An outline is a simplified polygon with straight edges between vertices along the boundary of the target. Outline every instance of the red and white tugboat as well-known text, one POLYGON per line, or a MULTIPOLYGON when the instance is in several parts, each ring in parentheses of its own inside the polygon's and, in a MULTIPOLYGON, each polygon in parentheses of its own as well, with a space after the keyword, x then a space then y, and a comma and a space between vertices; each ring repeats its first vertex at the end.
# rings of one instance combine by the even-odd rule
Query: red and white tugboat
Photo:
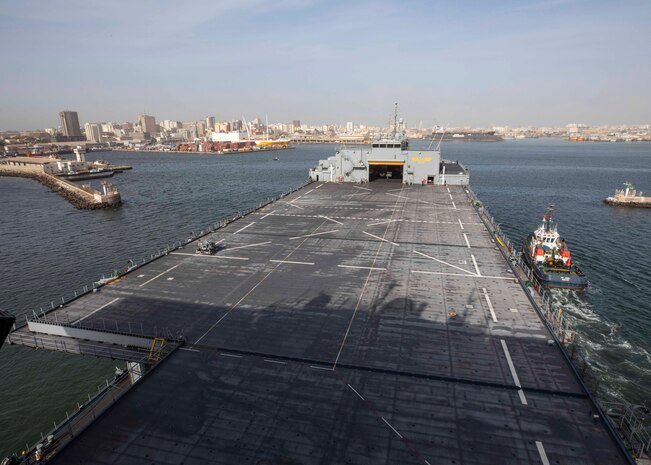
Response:
POLYGON ((574 263, 565 240, 561 238, 553 221, 553 206, 549 206, 548 214, 543 216, 543 222, 526 240, 524 246, 524 257, 540 284, 546 287, 550 287, 583 290, 588 286, 588 278, 574 263))

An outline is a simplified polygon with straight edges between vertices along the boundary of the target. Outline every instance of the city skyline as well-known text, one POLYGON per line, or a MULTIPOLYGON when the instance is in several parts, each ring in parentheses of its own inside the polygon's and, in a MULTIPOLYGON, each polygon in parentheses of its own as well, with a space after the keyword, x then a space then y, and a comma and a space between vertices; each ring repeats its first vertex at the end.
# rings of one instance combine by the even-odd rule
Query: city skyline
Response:
POLYGON ((145 111, 160 118, 190 120, 212 115, 219 119, 266 114, 275 122, 299 119, 310 124, 344 124, 351 120, 382 127, 390 120, 393 102, 400 101, 401 115, 410 122, 423 121, 423 126, 562 126, 575 121, 591 125, 644 124, 651 122, 651 55, 646 44, 651 43, 651 4, 643 1, 613 2, 586 2, 574 0, 432 4, 428 2, 324 2, 308 0, 283 0, 272 3, 250 0, 242 2, 206 2, 189 11, 181 5, 149 3, 111 5, 99 2, 6 3, 0 16, 0 55, 6 68, 0 79, 4 91, 0 125, 2 131, 55 127, 62 107, 78 110, 81 122, 132 121, 145 111))

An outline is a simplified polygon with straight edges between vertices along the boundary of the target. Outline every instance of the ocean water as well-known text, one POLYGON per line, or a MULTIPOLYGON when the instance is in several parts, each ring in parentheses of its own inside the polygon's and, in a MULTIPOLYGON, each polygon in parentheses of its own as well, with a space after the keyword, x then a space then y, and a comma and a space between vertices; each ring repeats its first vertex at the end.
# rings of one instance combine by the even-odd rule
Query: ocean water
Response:
MULTIPOLYGON (((554 290, 554 299, 566 309, 579 331, 578 345, 602 380, 599 394, 605 398, 638 403, 651 400, 651 264, 651 209, 630 209, 605 205, 601 201, 626 180, 651 192, 651 143, 582 144, 550 139, 539 139, 493 143, 451 142, 442 144, 443 157, 464 162, 471 170, 471 186, 513 241, 517 243, 536 227, 548 205, 554 204, 560 230, 578 263, 590 277, 591 286, 585 294, 554 290)), ((24 318, 24 314, 55 303, 117 268, 123 268, 129 259, 138 259, 211 224, 225 216, 304 183, 309 167, 333 153, 334 145, 299 145, 294 150, 222 156, 194 154, 127 152, 115 151, 89 155, 89 159, 104 158, 115 164, 129 164, 135 168, 111 179, 121 190, 125 203, 119 210, 80 211, 33 180, 0 177, 0 307, 24 318)), ((5 345, 0 351, 0 456, 4 456, 36 440, 102 384, 115 371, 115 363, 106 360, 5 345)))

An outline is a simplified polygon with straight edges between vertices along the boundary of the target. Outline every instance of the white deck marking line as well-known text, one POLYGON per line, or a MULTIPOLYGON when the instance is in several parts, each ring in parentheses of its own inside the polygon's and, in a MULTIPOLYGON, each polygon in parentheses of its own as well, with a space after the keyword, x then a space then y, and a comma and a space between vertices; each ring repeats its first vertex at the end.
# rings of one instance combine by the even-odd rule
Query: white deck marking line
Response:
MULTIPOLYGON (((358 311, 372 274, 373 269, 370 269, 367 274, 366 278, 361 290, 347 328, 341 343, 335 360, 332 367, 333 371, 336 367, 339 359, 342 353, 356 315, 358 311)), ((372 266, 376 263, 383 244, 384 243, 380 242, 377 249, 372 262, 372 266)), ((393 207, 390 219, 392 219, 396 212, 396 208, 398 207, 398 201, 396 201, 393 207)), ((385 230, 384 235, 386 235, 388 230, 388 226, 385 230)), ((342 264, 337 266, 342 267, 342 264)))
POLYGON ((343 223, 326 216, 322 215, 319 215, 319 217, 321 217, 333 222, 337 223, 338 224, 343 225, 343 223))
POLYGON ((448 186, 447 188, 446 188, 448 193, 450 193, 450 190, 448 186))
POLYGON ((487 302, 491 315, 492 318, 494 322, 498 322, 492 303, 488 294, 486 288, 482 288, 486 302, 487 302))
POLYGON ((358 189, 362 189, 368 191, 372 191, 372 189, 362 187, 358 186, 351 186, 358 189))
POLYGON ((464 230, 464 227, 462 221, 461 223, 461 219, 458 219, 458 220, 461 230, 464 230))
POLYGON ((356 390, 349 384, 346 385, 361 399, 365 401, 365 398, 356 390))
POLYGON ((471 258, 475 268, 477 276, 480 277, 482 276, 477 264, 476 260, 473 254, 471 254, 471 258))
POLYGON ((403 439, 403 437, 388 421, 383 417, 380 418, 393 430, 393 432, 401 439, 403 439))
POLYGON ((298 200, 304 196, 305 194, 302 195, 297 197, 289 202, 290 204, 298 200))
POLYGON ((453 198, 451 194, 449 194, 450 199, 453 200, 453 198))
POLYGON ((466 233, 463 233, 464 238, 467 246, 469 248, 471 248, 468 238, 466 233))
POLYGON ((272 211, 268 213, 261 217, 261 219, 264 219, 269 216, 274 214, 274 211, 272 211))
POLYGON ((304 210, 304 208, 297 205, 295 205, 291 203, 288 202, 287 205, 303 210, 304 210))
MULTIPOLYGON (((179 264, 173 266, 167 270, 154 277, 147 281, 139 285, 139 287, 142 287, 158 278, 171 271, 179 266, 180 266, 180 262, 179 264)), ((189 254, 192 255, 194 254, 189 254)))
POLYGON ((452 201, 453 209, 456 210, 457 210, 457 209, 456 205, 454 201, 452 201))
POLYGON ((95 313, 116 302, 116 301, 120 299, 119 297, 118 297, 103 305, 98 308, 87 315, 83 316, 83 317, 78 319, 72 323, 73 325, 84 320, 85 319, 89 317, 95 313))
POLYGON ((387 195, 396 197, 405 199, 410 200, 409 197, 399 195, 395 194, 392 194, 388 193, 387 195))
POLYGON ((234 247, 229 247, 225 250, 233 250, 251 247, 261 245, 271 244, 272 242, 270 241, 266 241, 268 242, 257 243, 240 246, 234 247))
POLYGON ((393 242, 383 238, 367 232, 366 231, 362 231, 362 233, 375 238, 381 241, 390 243, 391 244, 396 246, 400 246, 400 244, 393 242))
POLYGON ((266 362, 280 364, 287 364, 287 362, 277 360, 267 359, 262 359, 266 362))
POLYGON ((323 370, 330 371, 334 371, 334 368, 330 367, 311 366, 310 366, 310 368, 323 370))
POLYGON ((237 234, 242 231, 246 229, 256 223, 254 222, 249 223, 249 224, 234 232, 233 234, 237 234))
POLYGON ((318 189, 324 186, 326 184, 322 184, 318 185, 315 189, 318 189))
MULTIPOLYGON (((356 193, 348 194, 349 198, 350 196, 365 195, 369 195, 368 193, 364 192, 362 193, 356 193)), ((353 206, 352 208, 354 208, 353 206)))
POLYGON ((313 189, 312 189, 308 191, 304 194, 302 195, 304 196, 312 192, 313 191, 315 190, 313 189))
POLYGON ((230 357, 237 358, 241 358, 244 356, 234 354, 222 353, 219 355, 230 357))
POLYGON ((415 250, 414 249, 414 253, 416 253, 427 258, 434 260, 438 262, 449 266, 464 272, 472 276, 477 276, 477 275, 469 271, 452 264, 448 263, 444 261, 415 250))
POLYGON ((411 273, 426 274, 440 275, 449 276, 454 276, 476 278, 489 279, 508 280, 516 282, 518 281, 512 277, 492 276, 482 275, 483 276, 478 276, 474 274, 466 274, 454 273, 440 272, 426 271, 412 270, 411 273))
POLYGON ((305 235, 301 236, 291 237, 288 239, 293 240, 302 238, 306 238, 326 234, 338 232, 340 230, 330 230, 332 231, 327 231, 316 233, 305 235))
POLYGON ((274 259, 268 261, 281 264, 285 264, 285 263, 289 264, 308 265, 315 265, 315 263, 313 262, 302 262, 298 261, 280 260, 272 260, 274 259))
POLYGON ((378 267, 368 267, 362 266, 344 265, 337 265, 338 267, 356 269, 375 270, 382 271, 386 271, 386 268, 378 267))
POLYGON ((369 224, 366 226, 372 226, 386 224, 393 222, 400 222, 404 220, 402 219, 396 219, 394 220, 387 220, 379 222, 369 224))
POLYGON ((550 465, 550 463, 548 459, 543 445, 541 441, 536 441, 535 443, 543 465, 550 465))
POLYGON ((514 380, 514 384, 519 388, 520 388, 519 392, 519 396, 522 404, 527 405, 526 397, 524 396, 524 392, 522 391, 520 382, 513 363, 505 340, 501 339, 500 341, 512 376, 514 380))
POLYGON ((243 257, 222 256, 220 255, 206 255, 189 253, 173 252, 172 251, 172 255, 179 255, 186 256, 199 257, 208 258, 219 259, 242 260, 249 260, 249 258, 243 257))
POLYGON ((200 351, 196 349, 188 348, 187 348, 182 347, 178 349, 180 350, 194 352, 200 352, 200 351))
POLYGON ((431 465, 430 462, 429 462, 426 460, 424 460, 424 463, 427 465, 431 465))

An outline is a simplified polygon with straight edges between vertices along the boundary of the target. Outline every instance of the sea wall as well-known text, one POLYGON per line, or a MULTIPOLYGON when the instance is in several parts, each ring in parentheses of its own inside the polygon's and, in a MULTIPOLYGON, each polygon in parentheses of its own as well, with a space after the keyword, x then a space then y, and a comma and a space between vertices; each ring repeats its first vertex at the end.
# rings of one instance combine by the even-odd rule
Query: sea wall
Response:
POLYGON ((41 183, 67 200, 74 206, 79 209, 98 209, 110 207, 115 207, 121 205, 121 195, 117 192, 112 192, 105 195, 98 191, 91 189, 86 189, 76 184, 71 182, 46 173, 39 166, 37 170, 32 166, 27 166, 21 167, 0 165, 0 176, 19 177, 33 179, 41 183))

